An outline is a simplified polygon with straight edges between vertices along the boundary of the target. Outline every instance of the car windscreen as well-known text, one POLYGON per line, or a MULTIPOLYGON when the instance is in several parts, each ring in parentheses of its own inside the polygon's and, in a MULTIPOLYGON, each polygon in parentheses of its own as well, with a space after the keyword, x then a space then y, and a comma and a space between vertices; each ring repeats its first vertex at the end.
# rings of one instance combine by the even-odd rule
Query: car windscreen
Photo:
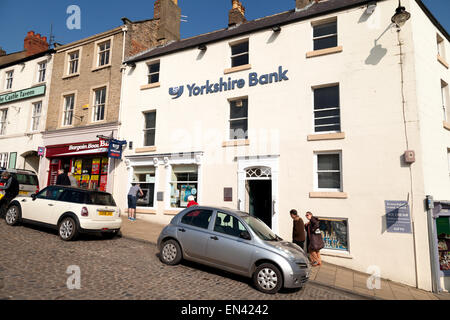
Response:
POLYGON ((97 192, 89 192, 87 195, 87 204, 93 205, 112 206, 116 206, 116 204, 111 194, 107 193, 97 192))
POLYGON ((38 184, 38 179, 36 175, 24 174, 18 173, 14 173, 16 174, 13 174, 21 185, 28 185, 37 186, 38 184))
POLYGON ((277 236, 265 223, 258 219, 252 216, 247 216, 245 217, 241 217, 248 225, 257 236, 261 239, 267 241, 276 241, 279 239, 277 236))

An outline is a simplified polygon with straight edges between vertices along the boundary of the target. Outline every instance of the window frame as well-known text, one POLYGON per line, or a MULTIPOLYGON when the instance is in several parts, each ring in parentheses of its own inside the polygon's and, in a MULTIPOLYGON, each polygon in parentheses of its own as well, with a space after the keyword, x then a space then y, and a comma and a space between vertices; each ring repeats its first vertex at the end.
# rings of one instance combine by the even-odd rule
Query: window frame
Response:
POLYGON ((42 115, 42 111, 43 103, 42 101, 32 102, 32 110, 31 125, 31 129, 30 127, 31 132, 35 132, 39 131, 40 121, 42 115), (39 113, 38 114, 34 111, 36 111, 36 106, 39 105, 40 105, 39 113), (37 124, 35 127, 36 121, 37 118, 37 124))
POLYGON ((152 147, 156 146, 156 126, 157 114, 157 110, 151 110, 143 112, 144 120, 144 127, 143 131, 144 133, 143 142, 143 146, 146 147, 152 147), (147 127, 146 115, 151 113, 154 113, 155 115, 155 125, 152 129, 151 127, 147 127), (154 132, 154 140, 152 145, 147 144, 146 141, 147 132, 153 130, 154 132))
POLYGON ((0 136, 2 136, 6 135, 6 129, 8 121, 8 108, 4 108, 0 109, 0 136))
POLYGON ((49 61, 45 60, 40 62, 37 64, 37 83, 42 83, 46 81, 47 72, 48 62, 49 61), (44 68, 41 67, 44 66, 44 68))
POLYGON ((337 17, 333 17, 326 19, 317 21, 313 21, 311 24, 312 28, 311 27, 312 47, 312 51, 317 51, 330 49, 335 48, 339 46, 339 34, 338 21, 337 17), (315 37, 314 34, 315 28, 329 24, 333 24, 332 23, 336 24, 336 33, 315 37), (336 46, 334 46, 318 49, 315 48, 315 44, 316 40, 327 39, 325 38, 330 38, 332 37, 336 37, 336 46))
POLYGON ((161 61, 160 63, 160 60, 156 60, 154 61, 149 62, 145 65, 147 65, 147 85, 155 85, 159 83, 160 83, 161 61), (151 72, 150 68, 155 65, 159 65, 158 70, 157 72, 151 72), (158 81, 152 82, 151 81, 151 77, 155 75, 158 75, 158 81))
POLYGON ((7 152, 0 152, 0 168, 7 168, 9 163, 9 153, 7 152))
POLYGON ((314 174, 314 192, 335 192, 340 193, 344 191, 343 184, 343 161, 342 150, 337 150, 333 151, 318 151, 314 152, 314 162, 313 166, 314 174), (339 172, 340 176, 340 188, 319 188, 319 173, 327 172, 334 173, 339 172), (319 165, 319 155, 339 155, 339 170, 320 170, 318 169, 319 165))
POLYGON ((180 218, 179 223, 185 226, 190 227, 196 228, 202 230, 210 230, 211 223, 215 220, 212 219, 215 218, 214 210, 205 209, 193 208, 194 209, 190 210, 187 212, 180 218), (183 221, 184 218, 188 215, 196 211, 200 211, 211 212, 210 220, 208 223, 207 227, 205 228, 184 222, 183 221))
MULTIPOLYGON (((169 177, 168 178, 168 203, 169 209, 184 209, 187 207, 181 206, 181 199, 180 202, 180 206, 174 207, 172 205, 172 185, 184 184, 189 186, 190 185, 196 185, 197 192, 195 196, 198 202, 200 190, 200 165, 196 163, 175 163, 170 165, 167 169, 169 177), (174 168, 179 166, 191 166, 196 167, 197 180, 187 181, 182 180, 178 181, 173 181, 172 177, 174 173, 174 168)), ((181 193, 177 198, 181 198, 181 193)), ((178 190, 178 187, 173 189, 178 190)), ((179 172, 183 173, 182 171, 179 172)))
POLYGON ((347 226, 347 240, 346 238, 347 244, 347 250, 332 248, 326 247, 326 241, 324 236, 323 238, 324 242, 324 246, 323 250, 327 250, 330 252, 337 252, 345 254, 350 254, 351 247, 350 244, 350 227, 349 220, 348 218, 332 217, 316 217, 319 219, 319 223, 321 221, 345 221, 347 226))
POLYGON ((12 90, 13 83, 14 79, 14 70, 9 70, 5 72, 5 89, 8 90, 12 90))
POLYGON ((331 83, 327 84, 315 86, 312 87, 312 121, 313 131, 312 129, 313 134, 343 133, 342 127, 341 94, 341 83, 331 83), (335 107, 315 110, 316 99, 315 94, 316 90, 328 88, 332 88, 333 87, 338 87, 338 97, 339 103, 338 107, 335 107), (316 128, 319 127, 332 126, 330 125, 316 125, 316 120, 324 119, 331 118, 335 118, 339 117, 339 130, 317 131, 316 132, 316 128), (330 111, 333 110, 339 110, 339 116, 319 117, 316 119, 316 112, 330 111))
POLYGON ((75 113, 76 95, 76 93, 70 93, 63 95, 63 104, 62 123, 62 127, 69 127, 73 126, 74 121, 73 121, 75 113), (73 97, 71 105, 72 105, 72 109, 71 110, 67 110, 67 98, 69 97, 73 97), (66 124, 67 115, 65 114, 70 111, 71 113, 71 120, 70 124, 66 124))
POLYGON ((235 216, 231 214, 217 210, 216 212, 215 210, 214 221, 213 219, 214 222, 212 226, 212 231, 221 235, 231 237, 235 239, 239 239, 241 235, 237 235, 231 234, 216 230, 216 220, 219 215, 219 214, 223 214, 223 215, 232 217, 233 219, 233 230, 234 228, 234 221, 236 221, 239 228, 239 224, 245 229, 240 232, 247 232, 250 236, 250 233, 241 220, 235 216))
MULTIPOLYGON (((244 96, 246 97, 243 97, 228 99, 229 112, 228 121, 229 122, 228 129, 228 141, 232 141, 247 140, 249 139, 249 101, 248 96, 244 96), (232 103, 234 103, 238 101, 246 101, 247 113, 247 117, 235 118, 231 119, 232 113, 232 103), (239 138, 234 135, 232 137, 231 128, 231 124, 238 121, 242 121, 246 119, 246 123, 247 129, 245 133, 245 137, 243 138, 239 138)), ((242 107, 244 107, 245 103, 244 102, 242 107)))
POLYGON ((92 90, 93 103, 92 110, 92 116, 91 121, 94 123, 102 122, 106 120, 107 103, 108 101, 107 96, 108 98, 108 87, 106 84, 105 86, 99 87, 92 90), (104 91, 104 101, 103 103, 103 98, 98 104, 97 94, 102 92, 104 91), (99 120, 97 119, 99 114, 99 110, 102 106, 103 110, 103 118, 99 120))
POLYGON ((112 47, 112 41, 109 39, 96 44, 98 45, 96 46, 97 50, 97 67, 99 68, 111 65, 112 47), (105 45, 105 49, 101 49, 103 45, 105 45), (102 65, 102 60, 105 60, 103 64, 102 65), (107 58, 107 63, 106 61, 107 58))
POLYGON ((248 38, 244 39, 243 39, 236 41, 234 41, 229 43, 230 53, 230 68, 238 68, 244 66, 246 66, 250 64, 250 39, 248 38), (248 51, 241 53, 240 53, 233 55, 233 48, 244 43, 247 43, 248 45, 248 51), (233 64, 233 59, 245 55, 249 56, 248 57, 248 61, 246 64, 234 65, 233 64))
POLYGON ((444 38, 443 38, 438 32, 436 36, 437 52, 438 56, 439 56, 444 60, 446 59, 445 44, 444 38))
POLYGON ((450 96, 449 91, 449 86, 445 81, 441 79, 441 102, 443 110, 444 120, 446 122, 450 120, 450 117, 448 113, 450 108, 449 107, 450 96))

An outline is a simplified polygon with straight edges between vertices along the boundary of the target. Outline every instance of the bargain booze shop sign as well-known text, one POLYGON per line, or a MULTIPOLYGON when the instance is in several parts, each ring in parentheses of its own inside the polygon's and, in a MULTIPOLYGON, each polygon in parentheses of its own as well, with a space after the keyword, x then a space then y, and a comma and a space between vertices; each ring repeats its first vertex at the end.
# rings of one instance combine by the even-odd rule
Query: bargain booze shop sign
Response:
POLYGON ((88 142, 65 145, 47 146, 46 155, 47 158, 63 157, 68 156, 78 156, 95 154, 104 153, 108 153, 109 144, 107 140, 100 140, 98 141, 88 142))

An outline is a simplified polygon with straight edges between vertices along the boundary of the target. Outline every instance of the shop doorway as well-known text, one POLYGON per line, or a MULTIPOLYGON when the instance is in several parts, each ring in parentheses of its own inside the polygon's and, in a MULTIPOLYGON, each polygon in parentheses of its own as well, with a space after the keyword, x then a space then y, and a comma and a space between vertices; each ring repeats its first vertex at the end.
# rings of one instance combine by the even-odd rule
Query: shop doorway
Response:
POLYGON ((272 228, 272 180, 248 180, 246 184, 246 189, 248 193, 248 206, 249 206, 248 210, 249 214, 258 218, 261 220, 271 228, 272 228))

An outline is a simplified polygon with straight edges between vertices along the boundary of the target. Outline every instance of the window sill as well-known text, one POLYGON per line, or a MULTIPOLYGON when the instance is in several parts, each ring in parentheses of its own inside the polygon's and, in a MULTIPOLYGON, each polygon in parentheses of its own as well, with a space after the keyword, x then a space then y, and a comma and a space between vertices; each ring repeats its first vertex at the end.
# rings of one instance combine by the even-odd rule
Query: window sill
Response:
POLYGON ((91 69, 91 72, 93 72, 104 69, 109 68, 113 65, 109 64, 107 65, 99 66, 91 69))
POLYGON ((228 74, 242 71, 249 70, 252 68, 251 64, 246 64, 248 65, 243 65, 235 67, 234 67, 227 69, 224 70, 224 74, 228 74))
POLYGON ((137 206, 136 213, 139 214, 147 214, 156 215, 157 213, 157 211, 153 209, 142 209, 138 207, 137 206))
POLYGON ((144 85, 140 87, 140 90, 146 90, 148 89, 157 88, 161 86, 160 83, 161 82, 156 82, 158 83, 155 83, 144 85))
POLYGON ((181 208, 177 210, 166 210, 164 211, 164 215, 169 215, 174 216, 176 215, 183 210, 185 210, 181 208))
POLYGON ((347 251, 339 251, 328 249, 322 249, 320 252, 321 255, 326 256, 342 258, 349 259, 353 259, 353 256, 347 251))
POLYGON ((66 75, 62 77, 63 80, 72 78, 80 76, 80 73, 76 73, 74 74, 66 75))
POLYGON ((242 146, 246 146, 250 145, 250 140, 246 139, 247 140, 240 140, 226 141, 222 143, 222 147, 231 147, 242 146))
POLYGON ((149 147, 139 148, 135 149, 135 152, 138 153, 152 152, 156 152, 157 151, 157 147, 156 146, 154 147, 149 147))
POLYGON ((326 55, 330 54, 339 53, 343 51, 343 46, 337 46, 339 47, 328 48, 320 50, 310 51, 312 52, 307 52, 306 57, 309 58, 326 55))
POLYGON ((307 140, 310 141, 332 140, 346 139, 345 138, 345 133, 341 132, 339 133, 334 133, 322 134, 318 134, 308 135, 307 140))
POLYGON ((450 131, 450 122, 444 121, 443 123, 443 127, 447 130, 450 131))
POLYGON ((449 65, 444 59, 444 58, 439 55, 437 55, 437 59, 442 65, 448 69, 449 69, 449 65))
POLYGON ((348 197, 347 193, 341 192, 310 192, 309 195, 310 198, 319 198, 338 199, 347 199, 348 197))

